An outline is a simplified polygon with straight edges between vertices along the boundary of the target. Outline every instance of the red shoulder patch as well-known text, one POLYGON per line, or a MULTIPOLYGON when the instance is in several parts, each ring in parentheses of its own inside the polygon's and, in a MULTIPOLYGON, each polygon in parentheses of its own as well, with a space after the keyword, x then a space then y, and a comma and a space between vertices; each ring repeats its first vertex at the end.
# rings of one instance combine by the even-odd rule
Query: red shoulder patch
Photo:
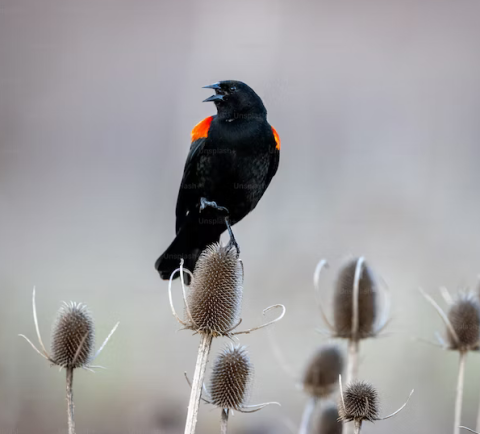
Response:
POLYGON ((213 116, 211 116, 206 118, 197 124, 193 129, 191 133, 191 141, 193 142, 201 138, 204 138, 208 136, 208 132, 213 118, 213 116))
POLYGON ((276 149, 279 150, 280 150, 281 146, 281 143, 280 138, 277 132, 274 127, 271 127, 272 129, 273 134, 275 139, 276 145, 276 149))

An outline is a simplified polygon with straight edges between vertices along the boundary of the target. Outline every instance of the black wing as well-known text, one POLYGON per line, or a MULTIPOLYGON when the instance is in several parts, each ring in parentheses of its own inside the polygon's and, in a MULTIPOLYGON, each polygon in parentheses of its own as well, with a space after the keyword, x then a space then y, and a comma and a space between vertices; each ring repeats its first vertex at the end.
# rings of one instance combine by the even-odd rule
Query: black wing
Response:
POLYGON ((198 158, 205 145, 206 138, 201 138, 192 142, 186 161, 183 175, 179 190, 176 207, 176 234, 183 224, 188 213, 196 204, 197 193, 195 186, 197 180, 195 179, 196 165, 198 161, 198 158))
POLYGON ((278 170, 280 157, 280 150, 276 148, 273 151, 273 155, 271 159, 271 163, 269 169, 267 177, 267 187, 278 170))

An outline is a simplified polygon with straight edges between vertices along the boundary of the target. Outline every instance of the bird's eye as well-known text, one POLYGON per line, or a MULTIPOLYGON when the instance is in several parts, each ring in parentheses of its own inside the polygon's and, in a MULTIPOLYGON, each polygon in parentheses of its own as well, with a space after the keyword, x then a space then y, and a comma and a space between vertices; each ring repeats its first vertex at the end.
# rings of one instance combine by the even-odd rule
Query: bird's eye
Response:
POLYGON ((237 88, 234 86, 233 85, 230 89, 231 92, 235 92, 237 88))

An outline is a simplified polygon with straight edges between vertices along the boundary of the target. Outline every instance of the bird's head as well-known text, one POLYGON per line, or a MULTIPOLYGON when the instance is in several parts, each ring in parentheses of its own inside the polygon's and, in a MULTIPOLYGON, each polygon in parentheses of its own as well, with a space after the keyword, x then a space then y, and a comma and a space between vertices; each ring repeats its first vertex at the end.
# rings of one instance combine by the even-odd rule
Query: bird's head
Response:
POLYGON ((229 80, 225 80, 203 87, 215 90, 215 94, 203 101, 206 102, 212 101, 216 106, 219 118, 224 120, 247 119, 265 119, 267 112, 260 97, 254 91, 254 90, 244 83, 239 81, 229 80))

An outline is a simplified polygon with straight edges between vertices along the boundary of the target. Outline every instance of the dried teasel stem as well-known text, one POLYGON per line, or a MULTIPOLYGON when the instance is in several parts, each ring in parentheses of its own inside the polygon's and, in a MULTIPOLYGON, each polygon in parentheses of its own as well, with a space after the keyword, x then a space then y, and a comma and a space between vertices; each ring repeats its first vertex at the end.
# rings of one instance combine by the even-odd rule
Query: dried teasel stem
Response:
POLYGON ((355 420, 354 423, 354 434, 359 434, 361 430, 362 422, 361 420, 355 420))
MULTIPOLYGON (((351 383, 358 378, 359 352, 359 285, 362 272, 365 260, 362 256, 356 262, 354 278, 354 282, 352 294, 353 298, 352 311, 352 325, 351 336, 348 342, 347 376, 347 383, 351 383)), ((355 420, 353 430, 354 434, 360 433, 362 422, 361 420, 355 420)), ((352 425, 345 425, 344 430, 345 434, 351 434, 352 430, 352 425)))
POLYGON ((223 434, 227 434, 228 427, 229 409, 223 409, 221 413, 221 428, 220 433, 223 434))
POLYGON ((67 405, 68 427, 68 434, 75 434, 74 410, 73 393, 73 368, 66 368, 66 393, 67 405))
POLYGON ((350 383, 358 378, 358 364, 359 342, 358 334, 359 324, 359 284, 365 260, 362 256, 357 261, 355 269, 353 292, 352 330, 348 345, 347 379, 347 383, 350 383))
POLYGON ((355 340, 349 340, 348 345, 348 353, 347 376, 347 382, 351 382, 358 378, 358 365, 359 345, 359 341, 355 340))
POLYGON ((465 368, 467 353, 466 351, 460 351, 459 367, 457 384, 456 395, 455 409, 454 426, 454 434, 460 434, 460 428, 462 409, 463 396, 464 382, 465 368))
POLYGON ((305 407, 302 417, 301 426, 300 424, 299 434, 309 434, 311 431, 311 427, 312 417, 316 408, 318 399, 315 397, 310 397, 305 407))
POLYGON ((201 339, 199 347, 193 380, 185 428, 185 434, 194 434, 198 417, 198 413, 201 397, 205 374, 213 336, 210 334, 201 334, 201 339))

